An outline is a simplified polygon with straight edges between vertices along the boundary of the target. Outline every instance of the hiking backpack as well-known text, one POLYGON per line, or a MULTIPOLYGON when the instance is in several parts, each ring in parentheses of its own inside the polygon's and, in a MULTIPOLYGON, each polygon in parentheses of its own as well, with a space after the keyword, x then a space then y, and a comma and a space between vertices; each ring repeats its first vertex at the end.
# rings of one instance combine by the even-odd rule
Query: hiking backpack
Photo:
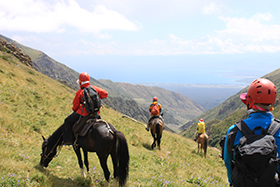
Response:
POLYGON ((101 100, 96 90, 90 85, 89 87, 85 88, 83 88, 83 103, 85 108, 88 113, 97 113, 99 110, 101 106, 101 100))
POLYGON ((159 114, 159 109, 157 105, 158 104, 153 104, 151 108, 151 115, 153 115, 154 116, 159 114))
POLYGON ((261 127, 257 127, 252 131, 246 124, 242 119, 236 123, 237 128, 241 131, 244 136, 240 139, 239 144, 235 149, 235 160, 232 161, 232 181, 234 187, 268 187, 266 186, 273 187, 276 185, 275 178, 275 174, 277 170, 277 164, 279 161, 276 150, 277 149, 275 137, 274 139, 273 135, 279 130, 280 124, 278 120, 274 119, 267 129, 266 131, 261 127), (259 129, 263 130, 261 135, 255 135, 255 130, 259 129))

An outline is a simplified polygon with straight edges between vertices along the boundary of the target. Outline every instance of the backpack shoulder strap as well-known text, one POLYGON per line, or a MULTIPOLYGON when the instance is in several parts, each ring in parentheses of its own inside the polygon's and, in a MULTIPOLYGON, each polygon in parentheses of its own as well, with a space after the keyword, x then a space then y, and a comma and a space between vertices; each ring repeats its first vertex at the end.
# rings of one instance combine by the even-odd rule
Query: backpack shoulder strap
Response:
POLYGON ((273 119, 273 120, 269 126, 267 130, 267 133, 271 135, 273 135, 277 132, 280 127, 280 121, 277 119, 273 119))
POLYGON ((236 122, 236 124, 237 128, 241 131, 243 135, 253 134, 253 132, 246 124, 243 120, 240 120, 236 122))
POLYGON ((96 91, 96 89, 91 85, 90 85, 86 88, 91 89, 92 89, 96 91))
POLYGON ((227 145, 227 150, 231 156, 231 158, 233 158, 234 144, 235 138, 237 133, 239 129, 237 127, 237 126, 235 127, 228 133, 227 142, 224 143, 227 145))

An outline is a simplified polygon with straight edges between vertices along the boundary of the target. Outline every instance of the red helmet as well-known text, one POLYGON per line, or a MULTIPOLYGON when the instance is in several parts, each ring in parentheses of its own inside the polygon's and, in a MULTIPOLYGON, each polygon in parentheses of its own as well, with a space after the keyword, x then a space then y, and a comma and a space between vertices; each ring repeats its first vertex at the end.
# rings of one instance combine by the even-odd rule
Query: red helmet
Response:
POLYGON ((247 93, 247 95, 245 94, 241 94, 240 99, 241 97, 242 102, 246 104, 249 107, 247 108, 251 108, 255 105, 253 104, 273 105, 275 102, 275 100, 277 95, 277 91, 275 85, 269 80, 264 78, 260 78, 253 81, 249 86, 247 93))
POLYGON ((83 73, 80 73, 79 77, 79 81, 82 82, 89 81, 90 79, 89 74, 85 72, 81 72, 83 73))
POLYGON ((159 99, 157 97, 153 97, 153 101, 157 101, 159 99))
POLYGON ((202 122, 205 120, 201 119, 198 121, 202 122))

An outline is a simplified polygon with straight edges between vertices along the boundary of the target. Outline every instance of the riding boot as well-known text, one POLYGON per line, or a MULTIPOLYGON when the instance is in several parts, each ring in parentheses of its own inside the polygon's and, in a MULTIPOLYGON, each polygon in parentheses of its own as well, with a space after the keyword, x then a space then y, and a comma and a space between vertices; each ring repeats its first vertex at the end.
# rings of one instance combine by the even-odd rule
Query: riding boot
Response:
POLYGON ((146 128, 145 128, 148 132, 149 130, 149 123, 148 123, 146 128))
POLYGON ((149 127, 151 119, 155 117, 153 116, 151 116, 148 121, 147 126, 145 129, 148 131, 149 131, 149 127))
POLYGON ((64 133, 63 138, 63 144, 66 145, 73 145, 74 141, 74 136, 72 128, 73 128, 73 124, 79 119, 80 115, 78 113, 74 112, 68 116, 65 120, 63 126, 64 133))
POLYGON ((64 124, 64 128, 62 129, 64 129, 63 142, 64 145, 73 145, 74 139, 74 135, 72 131, 72 126, 67 124, 64 124))
POLYGON ((194 137, 194 139, 195 143, 197 139, 199 134, 198 134, 197 130, 194 137))

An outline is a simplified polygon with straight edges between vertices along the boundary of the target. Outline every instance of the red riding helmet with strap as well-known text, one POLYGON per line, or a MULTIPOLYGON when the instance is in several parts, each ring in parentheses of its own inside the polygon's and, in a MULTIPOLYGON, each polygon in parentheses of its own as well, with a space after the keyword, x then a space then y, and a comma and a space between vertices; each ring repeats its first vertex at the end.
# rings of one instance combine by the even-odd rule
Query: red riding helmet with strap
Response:
POLYGON ((89 74, 85 72, 81 72, 83 73, 80 73, 79 78, 80 83, 81 82, 88 81, 90 80, 89 74))
POLYGON ((275 102, 277 94, 277 91, 275 85, 269 80, 264 78, 260 78, 253 81, 249 86, 247 93, 244 93, 240 95, 240 100, 241 98, 242 102, 248 106, 248 108, 252 108, 255 104, 268 105, 266 106, 271 105, 272 108, 272 106, 275 102))

